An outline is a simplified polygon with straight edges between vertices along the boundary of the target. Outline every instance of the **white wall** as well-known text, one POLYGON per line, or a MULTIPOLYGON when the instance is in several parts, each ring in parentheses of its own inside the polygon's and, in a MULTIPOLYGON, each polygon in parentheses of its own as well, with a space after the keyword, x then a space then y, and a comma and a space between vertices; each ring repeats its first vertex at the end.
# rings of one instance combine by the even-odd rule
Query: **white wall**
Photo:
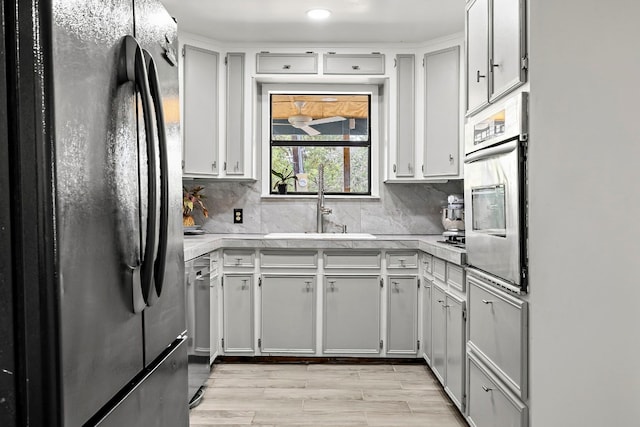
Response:
POLYGON ((530 0, 530 79, 531 83, 530 206, 530 367, 531 423, 532 427, 573 426, 640 426, 640 281, 638 277, 640 262, 640 60, 640 4, 635 0, 530 0))

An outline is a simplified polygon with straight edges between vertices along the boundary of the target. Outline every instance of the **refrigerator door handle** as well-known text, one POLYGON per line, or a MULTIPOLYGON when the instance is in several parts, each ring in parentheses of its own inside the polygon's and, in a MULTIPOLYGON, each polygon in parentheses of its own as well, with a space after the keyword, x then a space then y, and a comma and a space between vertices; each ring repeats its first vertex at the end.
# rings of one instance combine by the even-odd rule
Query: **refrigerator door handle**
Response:
POLYGON ((152 305, 161 295, 163 286, 166 262, 168 239, 168 219, 169 183, 168 158, 166 137, 165 120, 159 81, 158 77, 156 64, 153 58, 149 52, 143 49, 146 66, 151 98, 154 107, 158 141, 160 176, 160 226, 158 230, 158 250, 154 268, 154 277, 155 289, 150 290, 150 293, 147 298, 147 305, 152 305))
POLYGON ((144 250, 141 265, 130 266, 133 286, 133 311, 137 313, 142 312, 147 305, 146 301, 153 285, 154 262, 157 249, 157 191, 156 174, 157 170, 153 118, 151 111, 151 99, 145 61, 142 49, 134 37, 127 34, 124 39, 123 46, 125 51, 119 69, 119 83, 133 82, 141 100, 146 144, 148 168, 148 193, 147 226, 144 250))

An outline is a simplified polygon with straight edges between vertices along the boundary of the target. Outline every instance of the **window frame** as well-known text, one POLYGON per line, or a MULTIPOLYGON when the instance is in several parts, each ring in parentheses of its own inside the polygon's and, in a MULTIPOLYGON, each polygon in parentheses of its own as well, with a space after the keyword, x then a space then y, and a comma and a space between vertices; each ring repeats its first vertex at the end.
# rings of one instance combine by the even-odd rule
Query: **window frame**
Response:
MULTIPOLYGON (((379 198, 380 157, 379 152, 379 114, 380 108, 379 87, 375 84, 327 84, 309 83, 281 84, 263 83, 261 93, 261 108, 262 112, 261 127, 261 164, 262 197, 278 199, 285 198, 313 198, 317 197, 317 192, 291 193, 284 195, 272 193, 271 184, 272 141, 271 116, 271 95, 278 95, 282 94, 295 95, 369 95, 369 169, 368 173, 369 185, 369 193, 339 193, 331 192, 325 194, 331 198, 356 198, 360 199, 379 198)), ((315 142, 308 144, 294 144, 302 146, 323 146, 327 147, 336 146, 364 146, 360 143, 344 141, 330 141, 323 144, 319 144, 315 142)), ((281 141, 281 146, 290 146, 292 141, 281 141)))

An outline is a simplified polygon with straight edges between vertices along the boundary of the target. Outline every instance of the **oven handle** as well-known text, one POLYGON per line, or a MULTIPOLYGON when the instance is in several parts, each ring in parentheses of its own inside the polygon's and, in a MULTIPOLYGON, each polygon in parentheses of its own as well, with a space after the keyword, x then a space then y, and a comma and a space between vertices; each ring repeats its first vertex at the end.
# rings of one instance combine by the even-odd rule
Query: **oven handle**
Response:
POLYGON ((489 147, 467 155, 465 157, 464 163, 467 164, 471 163, 491 157, 493 157, 511 152, 515 150, 518 146, 520 142, 518 139, 514 139, 507 142, 497 145, 489 147))

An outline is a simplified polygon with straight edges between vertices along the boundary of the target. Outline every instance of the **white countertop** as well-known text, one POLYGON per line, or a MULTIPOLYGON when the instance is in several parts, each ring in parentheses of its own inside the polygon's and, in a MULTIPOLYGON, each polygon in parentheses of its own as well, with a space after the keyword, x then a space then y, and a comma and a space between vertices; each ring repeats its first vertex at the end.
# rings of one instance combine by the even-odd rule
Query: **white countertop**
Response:
POLYGON ((422 250, 444 260, 460 265, 466 265, 466 250, 459 248, 440 242, 443 235, 376 235, 375 239, 345 238, 337 238, 329 233, 326 239, 316 237, 312 238, 306 238, 302 235, 289 238, 278 238, 268 237, 264 234, 205 234, 192 236, 188 235, 184 236, 184 254, 185 260, 189 260, 221 248, 276 249, 410 249, 422 250))

